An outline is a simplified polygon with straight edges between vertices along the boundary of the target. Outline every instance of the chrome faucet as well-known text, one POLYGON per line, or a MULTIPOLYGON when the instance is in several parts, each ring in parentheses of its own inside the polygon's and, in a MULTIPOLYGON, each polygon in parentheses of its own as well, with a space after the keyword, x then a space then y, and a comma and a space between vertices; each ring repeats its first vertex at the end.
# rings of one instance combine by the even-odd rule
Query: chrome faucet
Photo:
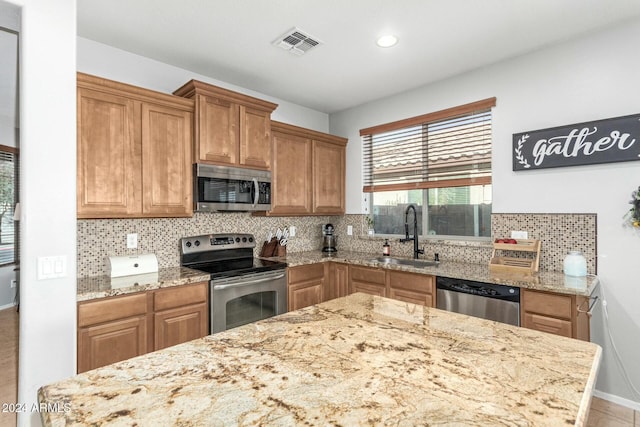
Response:
POLYGON ((405 221, 404 225, 405 229, 405 238, 400 240, 401 243, 404 243, 413 240, 414 245, 413 258, 418 260, 419 254, 424 254, 424 248, 419 250, 418 246, 417 223, 417 215, 416 208, 414 204, 409 204, 405 211, 405 221), (410 210, 413 210, 413 237, 409 237, 409 230, 408 215, 410 210))

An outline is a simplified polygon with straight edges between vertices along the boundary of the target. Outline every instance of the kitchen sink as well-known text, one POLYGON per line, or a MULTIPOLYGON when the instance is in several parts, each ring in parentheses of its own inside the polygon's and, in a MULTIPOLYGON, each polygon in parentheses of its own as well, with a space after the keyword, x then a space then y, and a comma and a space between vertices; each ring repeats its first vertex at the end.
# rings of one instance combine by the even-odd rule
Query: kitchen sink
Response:
POLYGON ((436 261, 423 260, 413 259, 415 260, 397 258, 387 257, 379 257, 368 260, 371 262, 377 262, 385 264, 404 265, 419 268, 429 267, 436 266, 440 263, 436 261))

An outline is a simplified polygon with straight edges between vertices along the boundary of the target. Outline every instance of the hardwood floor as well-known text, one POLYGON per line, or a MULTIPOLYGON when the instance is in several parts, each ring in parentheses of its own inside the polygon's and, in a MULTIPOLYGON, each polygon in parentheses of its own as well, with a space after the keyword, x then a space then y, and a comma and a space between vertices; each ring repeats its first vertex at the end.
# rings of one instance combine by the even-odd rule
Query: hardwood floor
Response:
MULTIPOLYGON (((17 381, 19 317, 14 307, 0 311, 0 403, 17 403, 17 381)), ((640 427, 640 412, 594 397, 592 401, 587 427, 640 427)), ((0 427, 16 427, 16 414, 0 413, 0 427)))
POLYGON ((640 427, 640 412, 610 402, 593 396, 588 420, 587 427, 640 427))
MULTIPOLYGON (((13 308, 5 309, 0 311, 0 404, 17 402, 18 341, 19 321, 19 316, 14 306, 13 308)), ((16 424, 16 417, 15 413, 7 413, 0 411, 0 426, 5 427, 14 427, 16 424)))

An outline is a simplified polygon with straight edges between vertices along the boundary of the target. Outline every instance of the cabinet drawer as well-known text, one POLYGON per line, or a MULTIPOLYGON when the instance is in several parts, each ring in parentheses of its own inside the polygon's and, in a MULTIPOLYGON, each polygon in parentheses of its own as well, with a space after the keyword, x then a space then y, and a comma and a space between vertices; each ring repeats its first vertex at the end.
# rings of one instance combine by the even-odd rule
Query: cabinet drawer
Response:
POLYGON ((550 294, 546 293, 522 289, 522 309, 524 312, 528 312, 567 319, 572 319, 572 297, 567 295, 550 294))
POLYGON ((570 321, 529 313, 524 313, 523 326, 527 328, 571 338, 572 336, 572 325, 570 321))
POLYGON ((389 271, 390 287, 396 289, 404 289, 423 293, 432 294, 433 290, 434 276, 394 271, 389 271))
POLYGON ((319 263, 317 264, 313 264, 289 268, 288 273, 288 282, 291 284, 303 282, 311 280, 315 280, 324 278, 324 263, 319 263))
POLYGON ((200 284, 180 286, 156 291, 154 294, 154 310, 159 311, 182 306, 199 303, 207 301, 207 283, 198 283, 200 284))
POLYGON ((132 295, 122 296, 78 304, 78 327, 82 327, 135 316, 147 313, 147 292, 132 295))
POLYGON ((386 285, 385 276, 385 271, 381 269, 362 267, 354 266, 350 266, 349 271, 351 280, 361 282, 378 284, 384 286, 386 285))

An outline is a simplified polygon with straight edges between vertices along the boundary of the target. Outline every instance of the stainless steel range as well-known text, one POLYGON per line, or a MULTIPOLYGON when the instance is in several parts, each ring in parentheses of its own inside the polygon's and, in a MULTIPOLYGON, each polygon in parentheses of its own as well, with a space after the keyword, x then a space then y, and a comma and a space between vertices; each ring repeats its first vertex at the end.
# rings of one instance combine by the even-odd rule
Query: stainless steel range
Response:
POLYGON ((203 271, 211 275, 210 286, 210 333, 216 333, 287 312, 287 280, 285 263, 253 258, 253 248, 257 245, 252 234, 212 234, 182 238, 180 242, 182 266, 203 271))

